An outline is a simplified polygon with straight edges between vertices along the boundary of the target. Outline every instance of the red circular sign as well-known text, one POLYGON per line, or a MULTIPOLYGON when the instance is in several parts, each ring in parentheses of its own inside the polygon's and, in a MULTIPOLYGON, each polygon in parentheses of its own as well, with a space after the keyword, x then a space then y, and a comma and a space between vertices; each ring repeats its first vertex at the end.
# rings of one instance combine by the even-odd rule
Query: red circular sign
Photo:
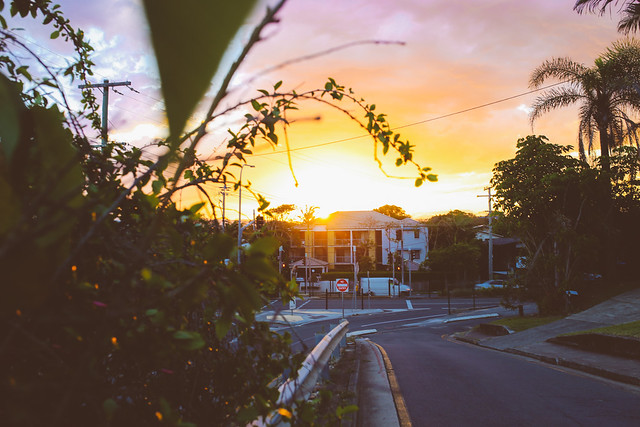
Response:
POLYGON ((336 287, 339 292, 344 292, 348 291, 349 285, 348 280, 344 279, 338 279, 336 282, 336 287))

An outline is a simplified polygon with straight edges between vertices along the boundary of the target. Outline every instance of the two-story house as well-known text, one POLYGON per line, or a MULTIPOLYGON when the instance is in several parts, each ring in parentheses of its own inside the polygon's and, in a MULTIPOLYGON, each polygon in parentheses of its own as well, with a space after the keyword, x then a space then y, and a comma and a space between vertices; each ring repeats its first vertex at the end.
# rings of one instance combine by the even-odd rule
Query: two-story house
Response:
POLYGON ((393 261, 390 254, 396 254, 396 260, 405 259, 407 268, 417 269, 419 264, 427 258, 428 244, 428 231, 425 225, 410 218, 398 220, 375 211, 340 211, 332 214, 327 219, 319 219, 308 225, 298 225, 292 239, 290 258, 298 268, 316 268, 323 267, 322 270, 353 271, 354 262, 365 256, 369 257, 375 265, 375 269, 382 270, 388 269, 393 261))

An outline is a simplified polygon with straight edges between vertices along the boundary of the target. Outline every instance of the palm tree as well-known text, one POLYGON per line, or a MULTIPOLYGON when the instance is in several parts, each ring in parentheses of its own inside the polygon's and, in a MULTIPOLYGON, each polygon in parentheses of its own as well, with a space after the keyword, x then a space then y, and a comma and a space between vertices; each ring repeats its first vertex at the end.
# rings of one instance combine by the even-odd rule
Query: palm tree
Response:
POLYGON ((597 13, 600 15, 604 15, 611 3, 617 5, 621 3, 619 10, 622 14, 622 17, 618 24, 618 31, 628 35, 631 32, 636 32, 640 27, 640 1, 636 0, 626 0, 622 1, 618 0, 577 0, 573 8, 579 13, 587 12, 592 13, 597 13))
POLYGON ((579 103, 579 135, 578 140, 581 159, 586 160, 585 149, 585 141, 590 154, 592 150, 594 138, 597 132, 599 139, 603 170, 609 171, 609 155, 612 148, 622 144, 626 140, 638 143, 638 126, 631 118, 634 114, 640 112, 640 44, 633 39, 614 43, 602 56, 595 60, 594 66, 588 67, 569 58, 555 58, 546 61, 534 70, 530 79, 530 88, 539 89, 548 79, 555 78, 566 84, 548 90, 536 99, 532 106, 531 121, 532 125, 542 114, 558 108, 579 103))

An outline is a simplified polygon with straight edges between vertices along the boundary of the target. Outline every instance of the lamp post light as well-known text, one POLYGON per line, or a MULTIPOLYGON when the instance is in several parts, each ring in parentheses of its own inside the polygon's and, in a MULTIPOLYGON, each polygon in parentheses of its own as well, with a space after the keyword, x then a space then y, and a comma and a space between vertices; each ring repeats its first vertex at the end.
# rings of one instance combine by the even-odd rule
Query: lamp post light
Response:
POLYGON ((237 251, 238 249, 237 258, 237 264, 240 265, 241 261, 241 255, 242 233, 242 224, 241 220, 242 214, 241 209, 242 195, 241 197, 242 181, 242 177, 243 167, 247 166, 252 168, 256 166, 244 163, 241 167, 239 178, 239 185, 238 189, 239 205, 238 211, 239 215, 238 226, 238 234, 237 251))

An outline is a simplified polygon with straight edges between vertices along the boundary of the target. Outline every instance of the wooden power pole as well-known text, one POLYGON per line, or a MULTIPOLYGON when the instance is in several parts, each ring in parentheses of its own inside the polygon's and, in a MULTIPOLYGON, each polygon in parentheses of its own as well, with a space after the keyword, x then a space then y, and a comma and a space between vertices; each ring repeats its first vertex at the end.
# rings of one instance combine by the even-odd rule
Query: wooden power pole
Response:
POLYGON ((109 90, 110 87, 123 86, 127 86, 131 85, 131 81, 115 82, 110 82, 107 78, 102 83, 81 85, 77 86, 81 89, 90 88, 103 88, 102 116, 101 123, 101 132, 102 146, 106 145, 108 138, 108 112, 109 90))

